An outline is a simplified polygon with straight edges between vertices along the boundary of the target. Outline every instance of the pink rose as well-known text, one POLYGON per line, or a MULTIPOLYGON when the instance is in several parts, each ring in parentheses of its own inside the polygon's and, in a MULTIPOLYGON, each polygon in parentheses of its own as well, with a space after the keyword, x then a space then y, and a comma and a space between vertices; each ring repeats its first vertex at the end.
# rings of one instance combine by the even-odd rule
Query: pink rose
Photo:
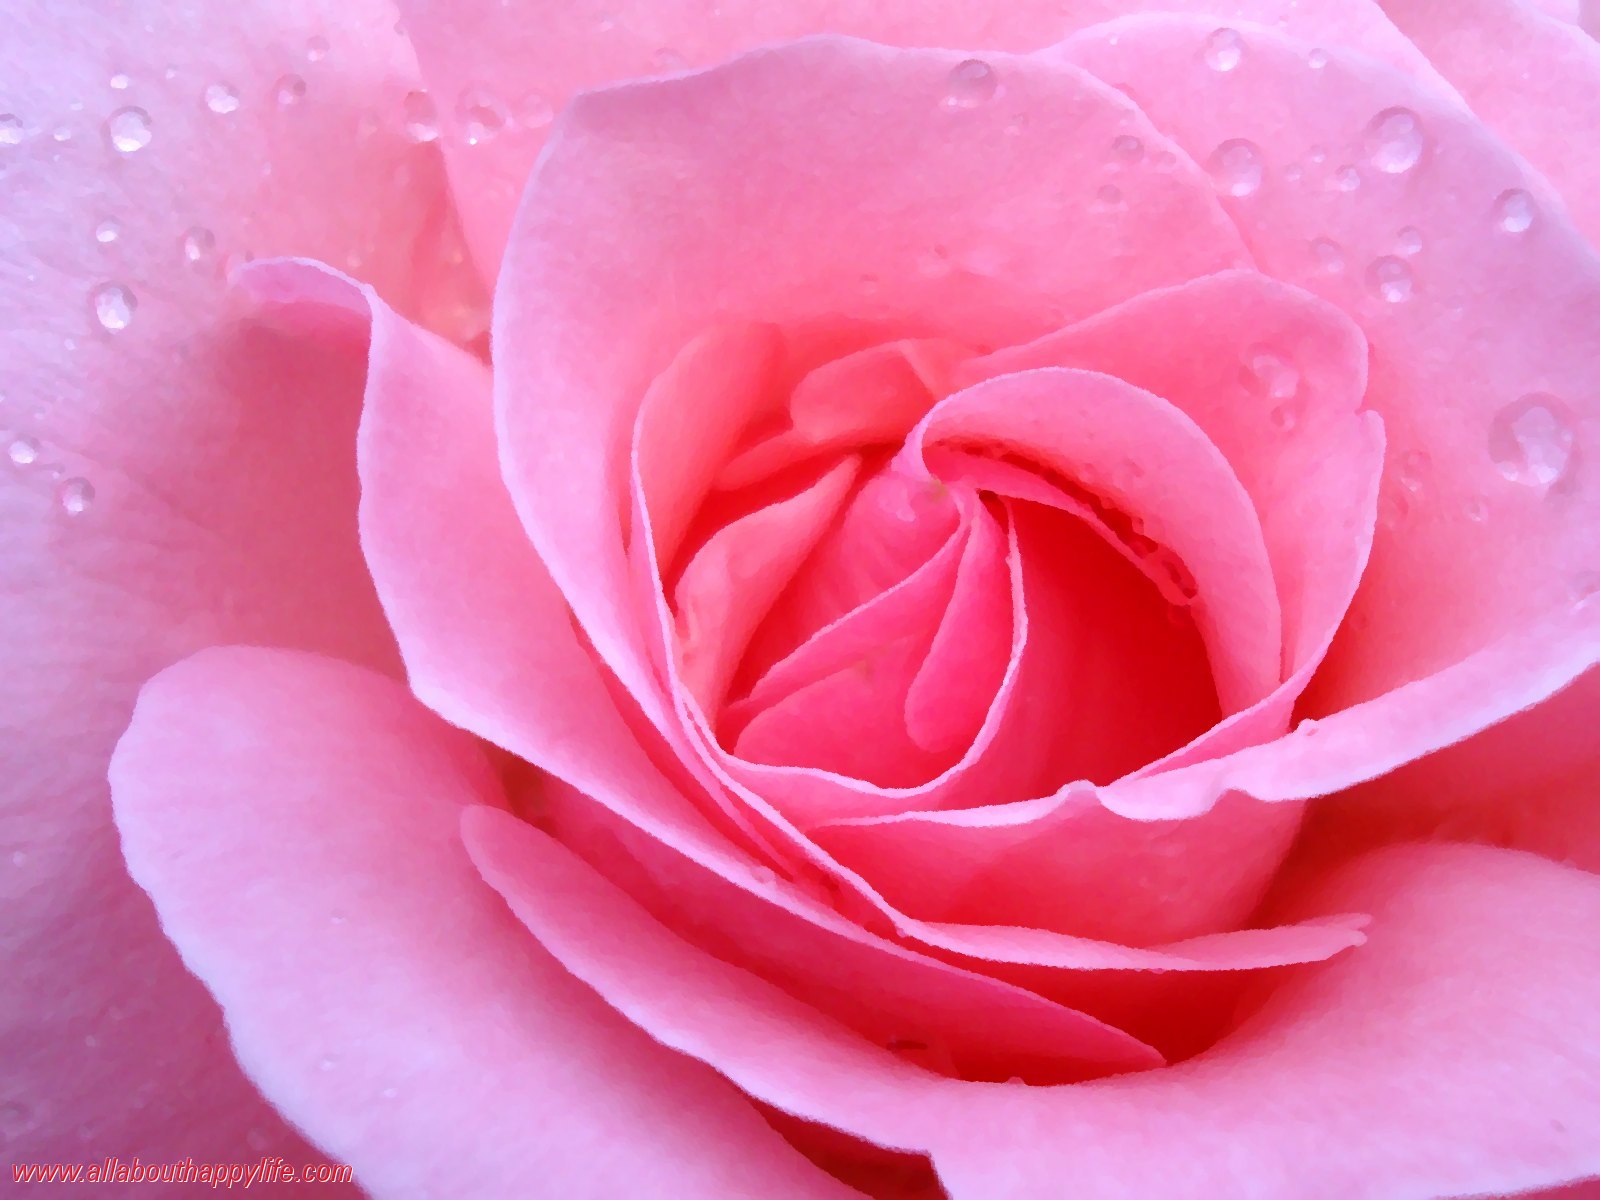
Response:
POLYGON ((1600 1168, 1599 481, 1593 468, 1600 369, 1600 52, 1571 4, 1525 0, 1178 0, 453 4, 246 4, 13 10, 0 60, 8 618, 4 1020, 0 1139, 9 1163, 341 1161, 372 1197, 1357 1197, 1592 1194, 1600 1168))

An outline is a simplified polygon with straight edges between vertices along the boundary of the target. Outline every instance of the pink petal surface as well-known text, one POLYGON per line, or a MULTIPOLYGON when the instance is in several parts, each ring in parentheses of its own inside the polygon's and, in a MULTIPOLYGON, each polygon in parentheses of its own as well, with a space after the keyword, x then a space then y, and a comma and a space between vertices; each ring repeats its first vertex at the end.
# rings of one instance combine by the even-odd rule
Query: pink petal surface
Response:
POLYGON ((243 640, 301 646, 395 671, 395 654, 356 547, 350 447, 361 384, 361 360, 288 340, 252 321, 223 291, 222 265, 245 253, 309 253, 360 267, 394 302, 429 322, 465 335, 484 312, 481 287, 468 275, 440 273, 454 248, 439 150, 412 144, 398 119, 356 136, 369 105, 385 112, 420 81, 385 4, 292 2, 181 9, 141 6, 36 5, 10 9, 0 47, 0 111, 18 116, 23 140, 1 146, 0 289, 4 446, 33 461, 0 479, 6 582, 0 606, 7 637, 2 706, 17 731, 3 746, 5 974, 0 990, 2 1160, 79 1161, 100 1154, 243 1161, 278 1152, 299 1163, 316 1157, 243 1078, 225 1043, 214 1003, 185 971, 125 869, 112 829, 104 769, 142 680, 210 643, 243 640), (304 97, 281 110, 274 94, 285 75, 304 79, 304 97), (306 37, 326 39, 327 56, 307 62, 306 37))
POLYGON ((1554 208, 1521 235, 1496 226, 1495 201, 1508 189, 1525 188, 1541 206, 1548 192, 1482 127, 1417 83, 1367 60, 1334 50, 1321 70, 1306 66, 1308 47, 1261 28, 1242 31, 1243 56, 1236 70, 1218 74, 1197 57, 1211 31, 1206 22, 1167 16, 1124 20, 1075 37, 1058 50, 1066 59, 1134 86, 1152 119, 1202 162, 1230 140, 1248 139, 1260 160, 1261 184, 1244 195, 1222 197, 1265 272, 1331 300, 1357 320, 1372 350, 1367 405, 1383 417, 1389 447, 1379 526, 1361 590, 1306 702, 1314 713, 1331 712, 1442 668, 1570 600, 1581 565, 1593 555, 1595 472, 1577 469, 1575 446, 1593 436, 1596 363, 1583 332, 1600 320, 1600 261, 1554 208), (1399 246, 1403 229, 1419 231, 1423 249, 1407 264, 1399 246), (1291 164, 1302 167, 1298 182, 1283 176, 1291 164))
POLYGON ((1592 1173, 1600 1159, 1586 1132, 1596 1116, 1592 991, 1597 965, 1587 928, 1600 914, 1600 885, 1591 877, 1529 856, 1463 847, 1403 847, 1376 854, 1326 879, 1296 886, 1295 907, 1300 916, 1359 905, 1377 913, 1373 945, 1280 985, 1240 1026, 1209 1052, 1181 1066, 1069 1087, 964 1084, 939 1080, 856 1038, 781 993, 681 943, 552 841, 506 817, 475 809, 463 828, 475 862, 550 951, 610 1002, 666 1044, 713 1064, 748 1092, 794 1115, 822 1121, 889 1147, 930 1151, 952 1197, 1031 1197, 1070 1186, 1076 1195, 1345 1196, 1381 1179, 1395 1196, 1425 1196, 1554 1184, 1592 1173), (1546 984, 1543 994, 1579 1000, 1530 1021, 1524 990, 1529 973, 1546 984), (1482 1088, 1494 1087, 1502 1105, 1484 1105, 1482 1088), (1506 1078, 1537 1080, 1537 1086, 1506 1088, 1506 1078), (1504 1031, 1486 1044, 1484 1028, 1504 1031), (1506 971, 1512 959, 1528 974, 1506 971))
POLYGON ((445 6, 432 0, 403 0, 399 7, 440 104, 446 149, 478 262, 498 263, 512 226, 517 200, 551 130, 550 115, 581 90, 624 80, 712 64, 752 47, 822 33, 848 34, 895 46, 1026 52, 1053 44, 1076 30, 1131 13, 1150 10, 1201 13, 1217 23, 1247 21, 1277 26, 1320 45, 1347 45, 1450 90, 1418 51, 1391 23, 1374 0, 1073 0, 1019 0, 1000 6, 973 5, 965 0, 891 0, 867 5, 853 0, 804 0, 778 5, 762 0, 725 0, 709 9, 698 0, 542 0, 512 7, 493 0, 462 0, 445 6), (468 144, 466 127, 475 106, 486 102, 512 119, 490 140, 468 144))
POLYGON ((673 878, 675 903, 699 906, 701 928, 717 925, 748 930, 742 953, 758 957, 767 943, 783 948, 762 965, 829 992, 836 1003, 935 1031, 979 1030, 994 1055, 1080 1063, 1088 1046, 1100 1060, 1149 1063, 1157 1056, 1135 1039, 1024 990, 895 944, 841 916, 814 892, 769 885, 769 870, 737 829, 718 823, 657 768, 609 695, 600 669, 577 639, 569 612, 521 530, 497 471, 487 372, 477 360, 402 321, 374 299, 319 268, 290 263, 262 265, 251 279, 263 294, 309 313, 314 299, 335 305, 326 320, 348 319, 349 310, 366 308, 373 323, 372 363, 359 443, 362 543, 415 693, 441 716, 580 789, 596 820, 638 842, 633 852, 614 855, 616 871, 642 856, 653 878, 673 878), (412 467, 426 452, 433 469, 419 476, 412 467), (475 581, 470 596, 455 585, 461 578, 475 581))
POLYGON ((1188 573, 1195 621, 1205 640, 1220 701, 1226 714, 1250 706, 1278 685, 1281 656, 1281 616, 1258 516, 1228 464, 1199 428, 1162 399, 1108 376, 1054 367, 1006 374, 974 385, 938 403, 909 443, 917 451, 925 444, 978 444, 1025 458, 1046 472, 1086 483, 1142 525, 1147 536, 1176 556, 1188 573))
POLYGON ((1235 236, 1201 175, 1185 165, 1136 167, 1121 176, 1127 211, 1083 220, 1105 148, 1118 132, 1161 141, 1121 96, 1081 76, 1021 59, 996 60, 1003 88, 993 103, 953 111, 939 104, 959 56, 944 52, 896 52, 839 39, 822 39, 748 55, 712 73, 586 95, 565 112, 522 210, 496 305, 496 389, 506 477, 531 538, 598 652, 658 725, 670 721, 647 661, 617 531, 619 455, 648 384, 688 341, 716 323, 757 318, 783 327, 864 312, 860 278, 870 273, 886 283, 872 298, 880 322, 913 325, 924 335, 1013 342, 1137 292, 1241 262, 1235 236), (874 120, 841 125, 827 117, 847 102, 866 106, 874 120), (675 303, 665 310, 634 282, 644 276, 670 287, 675 303), (1121 255, 1122 240, 1166 246, 1162 254, 1121 255), (949 270, 918 271, 937 249, 949 256, 949 270), (1004 127, 1024 110, 1031 120, 1014 135, 1004 127), (981 204, 990 216, 979 228, 968 217, 981 204), (821 228, 818 212, 845 213, 821 228), (871 194, 871 207, 840 201, 871 194))
POLYGON ((580 1196, 726 1194, 755 1174, 780 1194, 836 1198, 855 1194, 804 1162, 723 1079, 663 1048, 597 1000, 513 923, 469 863, 457 833, 463 808, 503 803, 499 776, 475 739, 447 727, 390 679, 319 656, 251 648, 219 648, 169 668, 147 686, 111 766, 115 803, 130 868, 155 901, 169 936, 222 1004, 239 1057, 282 1110, 355 1171, 371 1195, 524 1196, 530 1177, 580 1196))
POLYGON ((1461 0, 1446 7, 1426 0, 1382 0, 1388 16, 1450 82, 1478 116, 1537 169, 1560 194, 1575 224, 1594 243, 1600 243, 1600 203, 1592 183, 1600 172, 1600 154, 1591 135, 1600 119, 1600 45, 1577 24, 1576 6, 1568 3, 1565 20, 1524 0, 1461 0))

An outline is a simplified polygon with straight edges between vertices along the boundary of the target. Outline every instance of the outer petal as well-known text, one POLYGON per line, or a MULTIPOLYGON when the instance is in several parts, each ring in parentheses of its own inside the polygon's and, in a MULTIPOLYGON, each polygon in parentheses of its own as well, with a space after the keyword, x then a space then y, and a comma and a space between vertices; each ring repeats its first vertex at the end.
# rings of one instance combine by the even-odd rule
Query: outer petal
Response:
POLYGON ((437 150, 413 145, 397 120, 361 135, 367 105, 384 112, 418 81, 386 3, 248 2, 227 6, 12 4, 0 43, 0 110, 21 122, 22 141, 0 143, 0 441, 11 453, 0 486, 1 625, 7 630, 0 697, 9 732, 2 742, 5 972, 0 984, 0 1112, 7 1113, 2 1159, 77 1160, 92 1152, 226 1159, 307 1152, 257 1096, 226 1053, 213 1003, 184 972, 122 864, 111 829, 104 768, 142 679, 197 648, 231 639, 302 646, 394 670, 394 652, 356 549, 351 451, 362 362, 298 346, 242 319, 219 280, 224 260, 246 253, 301 252, 352 261, 397 303, 443 324, 456 295, 433 272, 448 256, 448 205, 437 150), (279 108, 276 84, 290 74, 304 79, 304 95, 279 108), (309 62, 307 38, 325 39, 326 55, 309 62))
POLYGON ((1073 31, 1132 12, 1177 10, 1215 17, 1214 24, 1244 20, 1276 25, 1319 44, 1349 46, 1449 89, 1373 0, 1013 0, 1004 4, 974 4, 966 0, 795 0, 779 4, 761 0, 561 0, 534 0, 514 6, 491 0, 401 0, 400 7, 443 112, 447 151, 477 258, 486 265, 500 261, 519 195, 549 132, 550 115, 581 90, 637 77, 711 64, 752 47, 822 33, 846 34, 902 47, 961 47, 973 51, 1027 52, 1052 44, 1073 31), (493 138, 480 136, 485 104, 491 112, 512 117, 493 138))
POLYGON ((456 832, 463 807, 502 804, 500 780, 476 741, 445 726, 395 683, 341 662, 291 652, 222 647, 185 661, 148 684, 111 767, 116 805, 131 869, 156 902, 168 934, 223 1005, 239 1056, 267 1093, 380 1197, 521 1197, 536 1178, 564 1196, 730 1195, 753 1177, 771 1194, 837 1200, 854 1193, 810 1166, 721 1078, 662 1048, 601 1004, 519 929, 473 871, 456 832))
POLYGON ((1427 0, 1382 0, 1388 15, 1460 92, 1469 105, 1553 184, 1576 222, 1592 243, 1600 244, 1600 200, 1593 183, 1600 174, 1600 151, 1592 132, 1600 122, 1600 44, 1573 23, 1542 12, 1526 0, 1459 0, 1446 6, 1427 0))
POLYGON ((1600 915, 1600 881, 1530 856, 1462 847, 1402 847, 1371 856, 1325 880, 1297 887, 1296 916, 1367 906, 1378 916, 1372 945, 1278 986, 1243 1024, 1209 1052, 1180 1066, 1087 1084, 1040 1088, 943 1082, 854 1039, 792 1000, 677 941, 548 839, 502 815, 472 811, 465 830, 474 860, 552 952, 609 1001, 667 1044, 712 1063, 761 1100, 894 1148, 930 1151, 952 1197, 1027 1200, 1068 1190, 1075 1196, 1381 1197, 1404 1200, 1552 1185, 1591 1174, 1600 1162, 1591 1133, 1600 1100, 1591 1083, 1600 1061, 1596 992, 1600 957, 1588 932, 1600 915), (1533 1013, 1526 1006, 1530 978, 1560 1007, 1533 1013))

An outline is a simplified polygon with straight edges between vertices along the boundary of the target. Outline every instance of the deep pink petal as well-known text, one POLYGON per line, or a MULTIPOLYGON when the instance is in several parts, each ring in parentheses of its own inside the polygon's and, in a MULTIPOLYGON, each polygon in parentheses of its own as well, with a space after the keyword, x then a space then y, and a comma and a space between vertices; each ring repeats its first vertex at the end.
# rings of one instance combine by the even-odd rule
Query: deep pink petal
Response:
POLYGON ((820 39, 752 54, 707 74, 587 94, 565 112, 521 209, 496 305, 496 391, 507 481, 533 541, 592 643, 655 723, 670 721, 631 596, 618 526, 628 433, 648 384, 688 342, 716 323, 753 319, 788 326, 852 317, 919 326, 924 335, 997 342, 1023 339, 1138 292, 1241 262, 1235 236, 1201 175, 1184 162, 1137 164, 1119 177, 1127 209, 1084 219, 1107 144, 1117 135, 1139 136, 1155 151, 1161 141, 1119 94, 1082 76, 1024 59, 996 58, 999 89, 993 102, 966 109, 941 105, 959 56, 945 52, 900 52, 839 39, 820 39), (871 122, 838 122, 830 116, 849 104, 871 106, 871 122), (672 305, 663 307, 639 279, 671 280, 672 305), (869 298, 860 281, 868 274, 883 284, 869 298), (1123 246, 1161 246, 1161 253, 1122 253, 1123 246), (841 214, 819 227, 818 212, 841 214), (1006 130, 1026 110, 1028 123, 1006 130))
POLYGON ((11 454, 0 487, 6 546, 0 620, 9 634, 1 705, 13 730, 3 748, 6 972, 0 987, 0 1109, 9 1115, 0 1160, 83 1160, 87 1149, 165 1159, 247 1160, 265 1153, 311 1156, 241 1075, 223 1041, 214 1004, 184 971, 120 860, 105 792, 105 765, 143 679, 196 649, 227 640, 300 646, 395 670, 394 652, 356 549, 352 452, 362 361, 327 347, 300 347, 254 322, 223 285, 223 267, 246 254, 314 254, 355 268, 416 316, 464 336, 484 315, 481 284, 447 264, 456 241, 437 148, 415 146, 397 120, 358 136, 369 108, 386 112, 419 80, 385 2, 258 4, 221 6, 45 5, 9 9, 0 46, 0 110, 19 119, 22 141, 0 145, 5 235, 0 272, 0 442, 11 454), (280 109, 277 83, 291 74, 304 79, 305 95, 280 109), (308 37, 327 42, 319 62, 307 61, 308 37))
POLYGON ((1220 150, 1219 169, 1235 191, 1241 162, 1259 161, 1261 185, 1223 198, 1265 272, 1321 295, 1354 317, 1372 349, 1366 405, 1382 416, 1389 444, 1378 531, 1359 595, 1305 702, 1314 713, 1332 712, 1448 666, 1554 608, 1569 603, 1594 541, 1594 509, 1600 474, 1583 468, 1581 444, 1595 417, 1597 358, 1588 351, 1586 331, 1600 321, 1600 260, 1549 200, 1548 192, 1484 127, 1404 76, 1333 48, 1320 70, 1306 65, 1307 46, 1261 28, 1244 31, 1240 65, 1218 74, 1199 57, 1211 31, 1206 22, 1165 16, 1131 19, 1076 36, 1061 49, 1066 58, 1135 87, 1152 119, 1202 162, 1220 150), (1495 211, 1499 196, 1525 188, 1540 216, 1522 233, 1501 226, 1495 211))
POLYGON ((838 1198, 850 1194, 789 1148, 724 1080, 661 1047, 604 1006, 513 923, 467 859, 457 831, 464 807, 504 804, 499 777, 477 741, 445 726, 396 683, 347 664, 287 651, 224 647, 190 658, 148 684, 111 766, 116 810, 131 870, 155 901, 166 932, 222 1005, 240 1058, 270 1097, 379 1196, 512 1197, 535 1176, 572 1195, 724 1194, 755 1174, 783 1194, 838 1198))
POLYGON ((1388 15, 1444 75, 1476 113, 1555 186, 1575 222, 1592 243, 1600 244, 1600 201, 1593 184, 1600 171, 1600 152, 1591 133, 1600 121, 1600 45, 1577 24, 1576 6, 1568 2, 1565 14, 1545 13, 1528 0, 1458 0, 1447 7, 1424 0, 1381 0, 1388 15))
POLYGON ((847 34, 894 46, 1025 52, 1053 44, 1073 31, 1130 13, 1150 10, 1200 13, 1214 18, 1213 26, 1242 20, 1274 25, 1317 44, 1349 46, 1448 89, 1421 53, 1390 23, 1375 0, 1078 0, 1017 0, 1001 5, 975 5, 966 0, 933 0, 869 4, 851 0, 725 0, 709 10, 701 0, 630 0, 591 5, 546 1, 512 7, 495 0, 464 0, 444 6, 429 0, 401 0, 400 9, 438 101, 446 148, 477 258, 486 265, 499 262, 522 189, 551 130, 550 116, 582 89, 714 63, 753 47, 821 33, 847 34), (490 140, 469 136, 468 121, 481 120, 483 102, 510 119, 490 140))

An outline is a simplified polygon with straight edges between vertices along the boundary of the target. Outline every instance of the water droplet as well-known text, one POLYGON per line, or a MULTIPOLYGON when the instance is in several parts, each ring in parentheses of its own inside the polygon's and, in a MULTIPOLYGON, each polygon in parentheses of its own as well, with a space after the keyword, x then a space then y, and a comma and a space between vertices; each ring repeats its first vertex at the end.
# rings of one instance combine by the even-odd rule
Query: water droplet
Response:
POLYGON ((229 84, 217 82, 208 85, 204 92, 204 100, 207 107, 211 111, 220 115, 231 114, 240 107, 241 101, 238 92, 229 84))
POLYGON ((114 243, 119 239, 121 231, 119 223, 113 219, 108 218, 99 223, 94 232, 95 240, 102 245, 114 243))
POLYGON ((1327 238, 1317 238, 1311 244, 1312 253, 1320 270, 1329 273, 1337 273, 1343 271, 1345 263, 1342 247, 1336 242, 1327 238))
POLYGON ((1337 170, 1331 178, 1331 185, 1335 190, 1345 193, 1354 192, 1360 188, 1362 181, 1359 170, 1352 165, 1344 165, 1337 170))
POLYGON ((131 322, 137 307, 137 300, 133 293, 123 285, 113 283, 104 285, 95 291, 92 298, 94 311, 99 324, 108 331, 115 332, 125 329, 131 322))
POLYGON ((1534 224, 1537 213, 1535 202, 1529 193, 1521 189, 1510 189, 1499 196, 1495 205, 1495 217, 1499 228, 1508 233, 1519 234, 1527 232, 1534 224))
POLYGON ((943 104, 947 109, 969 109, 978 107, 993 99, 998 89, 998 80, 995 72, 989 64, 979 59, 968 59, 958 64, 948 73, 943 104))
POLYGON ((405 96, 403 104, 406 133, 412 142, 423 143, 432 142, 438 138, 437 109, 432 99, 426 91, 412 91, 405 96))
POLYGON ((1293 404, 1285 403, 1277 406, 1271 411, 1269 418, 1274 427, 1284 433, 1289 433, 1294 430, 1298 422, 1298 414, 1293 404))
POLYGON ((1308 52, 1307 61, 1308 65, 1311 69, 1320 71, 1326 68, 1329 62, 1329 55, 1327 51, 1321 48, 1313 48, 1308 52))
POLYGON ((169 82, 177 78, 179 73, 178 68, 174 65, 168 64, 163 71, 163 78, 169 82))
POLYGON ((1298 184, 1302 179, 1304 175, 1304 169, 1300 164, 1292 163, 1285 167, 1283 172, 1285 181, 1291 184, 1298 184))
POLYGON ((1367 271, 1367 284, 1374 294, 1387 303, 1398 304, 1409 300, 1414 290, 1414 278, 1410 268, 1403 260, 1390 256, 1384 256, 1374 261, 1367 271))
POLYGON ((1208 168, 1216 187, 1229 196, 1244 197, 1254 194, 1259 188, 1263 178, 1263 167, 1259 149, 1252 142, 1241 139, 1231 139, 1218 146, 1209 159, 1208 168))
POLYGON ((1140 138, 1132 135, 1124 134, 1115 138, 1112 143, 1112 151, 1117 158, 1131 162, 1139 160, 1142 156, 1144 151, 1144 144, 1140 138))
POLYGON ((682 53, 672 48, 660 48, 652 56, 652 63, 656 71, 663 73, 672 73, 685 70, 689 63, 682 53))
POLYGON ((506 114, 498 99, 482 88, 470 88, 462 93, 458 99, 457 110, 467 144, 475 146, 490 141, 505 125, 506 114))
POLYGON ((121 153, 130 154, 142 149, 150 143, 153 137, 150 116, 144 109, 136 107, 126 107, 113 112, 108 118, 105 125, 107 136, 112 146, 121 153))
POLYGON ((1095 207, 1101 211, 1117 211, 1125 209, 1126 205, 1123 194, 1120 188, 1110 183, 1099 187, 1096 194, 1095 207))
POLYGON ((1204 50, 1204 58, 1208 66, 1219 72, 1228 72, 1234 70, 1243 58, 1243 44, 1241 36, 1236 30, 1229 28, 1219 28, 1207 38, 1204 50))
POLYGON ((1464 512, 1469 521, 1476 523, 1483 523, 1488 517, 1488 507, 1486 501, 1481 497, 1471 497, 1464 506, 1464 512))
POLYGON ((180 247, 184 259, 190 266, 199 266, 212 256, 217 241, 211 230, 201 226, 193 226, 184 232, 180 240, 180 247))
POLYGON ((1288 361, 1264 347, 1253 347, 1245 353, 1242 375, 1246 387, 1255 395, 1267 400, 1279 402, 1293 399, 1298 395, 1301 379, 1299 371, 1288 361))
POLYGON ((28 856, 26 851, 19 849, 12 852, 10 859, 11 863, 14 868, 21 868, 27 863, 28 856))
POLYGON ((40 448, 39 442, 35 438, 25 435, 21 435, 14 438, 8 446, 8 455, 12 463, 18 466, 27 466, 33 464, 39 456, 40 448))
POLYGON ((306 82, 300 75, 289 74, 280 78, 275 85, 274 94, 277 105, 281 108, 287 108, 297 105, 305 96, 307 88, 306 82))
POLYGON ((1504 408, 1493 418, 1489 433, 1489 454, 1497 469, 1507 480, 1524 486, 1548 488, 1560 482, 1569 470, 1572 461, 1575 439, 1574 425, 1563 403, 1554 396, 1538 393, 1525 396, 1504 408))
POLYGON ((519 121, 525 128, 536 129, 549 124, 554 119, 554 108, 549 99, 540 93, 531 93, 524 97, 518 108, 519 121))
POLYGON ((330 50, 330 45, 327 39, 321 36, 311 36, 306 43, 306 57, 309 62, 319 62, 325 58, 330 50))
POLYGON ((1372 163, 1386 174, 1401 174, 1413 168, 1421 159, 1425 146, 1425 139, 1421 125, 1415 113, 1405 108, 1391 108, 1377 115, 1368 127, 1366 138, 1367 152, 1372 163))
POLYGON ((1431 459, 1425 451, 1414 450, 1405 454, 1400 462, 1398 478, 1402 486, 1412 493, 1422 492, 1426 475, 1431 465, 1431 459))
POLYGON ((69 126, 63 125, 57 127, 52 133, 52 139, 58 143, 63 143, 71 140, 72 136, 72 131, 69 126))
POLYGON ((125 73, 119 72, 112 75, 109 80, 109 86, 115 90, 125 90, 131 85, 131 78, 125 73))
POLYGON ((20 143, 24 136, 24 125, 20 118, 10 113, 2 113, 0 117, 0 145, 15 145, 20 143))
POLYGON ((1315 144, 1308 150, 1308 158, 1311 163, 1319 165, 1325 162, 1328 158, 1329 152, 1326 146, 1319 144, 1315 144))

